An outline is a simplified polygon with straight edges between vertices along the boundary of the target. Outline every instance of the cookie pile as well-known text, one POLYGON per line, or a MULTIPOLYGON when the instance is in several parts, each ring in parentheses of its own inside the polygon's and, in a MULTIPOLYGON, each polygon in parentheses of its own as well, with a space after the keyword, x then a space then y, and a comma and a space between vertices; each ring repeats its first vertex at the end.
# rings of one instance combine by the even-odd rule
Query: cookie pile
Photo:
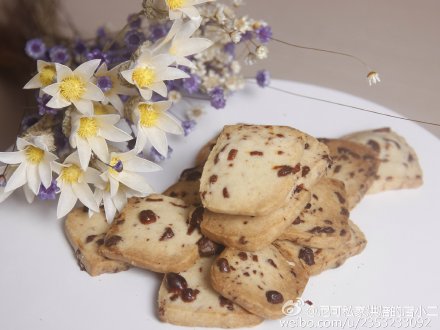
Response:
POLYGON ((218 137, 210 141, 197 155, 196 167, 183 171, 179 180, 162 194, 155 194, 142 198, 132 198, 109 227, 102 214, 96 214, 89 218, 87 210, 77 209, 68 216, 65 223, 66 232, 81 267, 93 276, 108 272, 117 272, 134 266, 165 274, 159 290, 158 305, 159 319, 178 325, 233 328, 254 326, 266 319, 283 318, 282 306, 287 302, 301 296, 310 277, 328 269, 338 267, 350 257, 359 253, 366 247, 366 239, 363 233, 350 219, 350 212, 365 194, 394 189, 417 187, 422 184, 422 173, 415 153, 405 140, 387 128, 357 133, 338 139, 317 139, 293 128, 280 126, 232 125, 224 128, 218 137))

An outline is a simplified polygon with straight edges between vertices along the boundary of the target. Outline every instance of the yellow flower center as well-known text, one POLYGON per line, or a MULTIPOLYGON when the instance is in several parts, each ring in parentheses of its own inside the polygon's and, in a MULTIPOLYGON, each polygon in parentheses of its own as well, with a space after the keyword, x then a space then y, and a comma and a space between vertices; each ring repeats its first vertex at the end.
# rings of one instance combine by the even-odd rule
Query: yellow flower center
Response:
POLYGON ((142 67, 134 70, 132 74, 132 78, 136 85, 141 88, 150 87, 154 82, 156 74, 155 73, 154 69, 153 69, 149 67, 142 67))
POLYGON ((98 122, 96 118, 92 117, 82 117, 84 118, 80 118, 80 124, 77 133, 81 138, 88 138, 97 136, 99 127, 98 126, 98 122))
POLYGON ((139 109, 140 117, 140 122, 141 126, 146 127, 151 127, 155 126, 159 118, 160 114, 157 110, 155 110, 153 105, 151 104, 140 104, 138 108, 139 109))
POLYGON ((53 83, 55 79, 56 75, 56 71, 55 66, 51 65, 46 65, 48 66, 44 66, 42 70, 39 73, 39 79, 44 88, 45 87, 53 83))
POLYGON ((82 176, 83 172, 77 165, 72 165, 70 166, 62 169, 60 175, 61 180, 69 184, 78 183, 81 176, 82 176))
POLYGON ((171 10, 175 10, 183 7, 186 1, 184 0, 167 0, 167 3, 169 7, 171 10))
POLYGON ((27 161, 33 164, 38 164, 43 160, 44 156, 44 150, 41 149, 33 146, 27 146, 25 150, 25 153, 27 161))
POLYGON ((86 91, 86 83, 80 78, 76 76, 70 76, 63 79, 60 84, 60 93, 66 100, 71 101, 76 101, 82 98, 86 91))

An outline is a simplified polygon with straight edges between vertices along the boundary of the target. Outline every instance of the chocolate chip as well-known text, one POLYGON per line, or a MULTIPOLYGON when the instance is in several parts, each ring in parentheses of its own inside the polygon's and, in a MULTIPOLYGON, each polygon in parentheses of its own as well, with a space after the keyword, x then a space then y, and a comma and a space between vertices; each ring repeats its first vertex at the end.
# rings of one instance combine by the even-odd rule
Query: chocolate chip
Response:
POLYGON ((258 256, 256 255, 252 255, 252 259, 254 262, 258 262, 258 256))
POLYGON ((284 153, 284 152, 280 150, 276 153, 279 155, 285 154, 284 153))
POLYGON ((236 149, 231 149, 229 152, 227 160, 230 161, 234 160, 238 152, 238 150, 236 149))
POLYGON ((171 227, 166 227, 164 232, 160 239, 158 240, 162 241, 170 239, 173 237, 174 237, 174 233, 171 227))
POLYGON ((245 252, 239 252, 238 255, 239 258, 243 261, 247 260, 248 258, 247 253, 245 252))
POLYGON ((378 142, 374 140, 371 140, 371 139, 367 141, 367 145, 369 145, 371 149, 373 149, 376 153, 380 152, 380 146, 378 142))
POLYGON ((227 187, 224 187, 223 190, 223 196, 224 198, 228 198, 230 197, 227 187))
POLYGON ((346 230, 344 229, 343 228, 340 232, 340 236, 345 236, 346 234, 346 230))
POLYGON ((341 165, 336 165, 334 168, 334 172, 335 174, 340 172, 340 171, 342 167, 341 165))
POLYGON ((245 236, 242 236, 240 237, 238 242, 243 245, 247 244, 248 242, 245 238, 245 236))
POLYGON ((146 201, 151 202, 159 202, 163 201, 163 198, 154 198, 148 197, 147 196, 146 201))
POLYGON ((277 291, 271 290, 266 292, 266 297, 268 302, 272 304, 279 304, 283 302, 284 300, 283 295, 277 291))
POLYGON ((99 246, 103 245, 104 243, 104 238, 101 238, 97 240, 96 241, 95 243, 99 246))
POLYGON ((182 276, 176 273, 167 273, 165 276, 165 284, 167 289, 169 293, 173 293, 180 294, 180 292, 188 287, 186 279, 182 276))
POLYGON ((259 151, 251 151, 250 154, 252 156, 263 156, 263 152, 259 151))
POLYGON ((293 225, 297 225, 304 222, 305 221, 301 220, 298 216, 292 223, 293 225))
POLYGON ((200 229, 200 224, 203 220, 204 208, 200 206, 193 211, 189 220, 189 225, 188 229, 187 234, 190 235, 194 232, 195 229, 200 229))
POLYGON ((87 243, 89 243, 93 241, 97 236, 98 235, 89 235, 88 237, 87 235, 86 242, 87 243))
POLYGON ((219 303, 221 307, 226 307, 228 310, 233 311, 234 309, 234 307, 233 302, 226 298, 222 296, 219 296, 219 303))
POLYGON ((196 301, 197 296, 200 292, 200 291, 196 289, 194 290, 190 288, 187 288, 183 290, 181 294, 181 299, 185 302, 193 302, 195 299, 196 301))
POLYGON ((105 246, 107 247, 111 247, 118 244, 121 240, 122 242, 122 237, 118 236, 119 235, 115 235, 105 239, 105 246))
POLYGON ((294 191, 294 193, 298 193, 302 191, 304 189, 304 185, 302 184, 301 184, 297 186, 296 187, 294 191))
POLYGON ((228 262, 227 259, 223 258, 219 258, 216 263, 220 271, 220 272, 225 273, 229 273, 230 271, 230 267, 228 262))
POLYGON ((139 220, 142 224, 149 224, 153 223, 157 221, 157 215, 151 210, 142 210, 139 214, 138 216, 139 220))
POLYGON ((203 237, 197 242, 199 254, 202 257, 209 257, 218 254, 222 248, 220 245, 212 241, 206 237, 203 237))
POLYGON ((279 178, 280 177, 281 177, 289 175, 293 173, 293 167, 286 165, 282 166, 277 166, 273 168, 278 170, 277 174, 279 178))
POLYGON ((342 207, 340 211, 340 214, 345 216, 349 216, 349 212, 348 209, 347 209, 343 207, 342 207))
POLYGON ((335 232, 334 228, 330 227, 325 227, 317 226, 307 231, 310 233, 315 234, 319 234, 323 233, 330 234, 335 232))
POLYGON ((307 247, 303 247, 300 251, 298 257, 303 260, 306 264, 310 266, 315 264, 314 259, 314 255, 313 250, 307 247))
POLYGON ((313 302, 309 300, 306 300, 304 303, 310 306, 314 305, 313 304, 313 302))
POLYGON ((210 179, 209 177, 209 181, 211 184, 215 184, 213 183, 217 182, 218 176, 216 175, 211 175, 210 179))
POLYGON ((341 193, 336 191, 337 192, 334 192, 338 199, 341 204, 343 204, 347 201, 346 200, 342 195, 341 193))
POLYGON ((181 173, 179 181, 196 181, 200 179, 202 174, 201 168, 199 167, 196 167, 192 168, 186 169, 181 173))
POLYGON ((304 147, 306 150, 309 149, 310 145, 307 143, 305 143, 304 147))
POLYGON ((306 166, 305 165, 302 169, 302 177, 308 176, 307 175, 310 171, 310 167, 306 166))
POLYGON ((267 262, 272 266, 275 268, 277 268, 277 266, 273 260, 271 259, 267 259, 267 262))

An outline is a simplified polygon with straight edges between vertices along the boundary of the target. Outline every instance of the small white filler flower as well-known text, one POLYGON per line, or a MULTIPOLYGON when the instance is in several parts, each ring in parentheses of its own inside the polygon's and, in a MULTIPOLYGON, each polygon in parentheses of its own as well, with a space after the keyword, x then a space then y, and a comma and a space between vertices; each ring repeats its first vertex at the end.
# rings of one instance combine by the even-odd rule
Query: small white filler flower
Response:
POLYGON ((374 71, 372 71, 368 73, 367 78, 369 85, 372 86, 372 85, 377 83, 381 81, 378 73, 374 71))
POLYGON ((93 105, 92 101, 101 101, 104 99, 104 95, 100 88, 91 82, 94 73, 98 67, 101 60, 97 59, 83 63, 73 71, 68 67, 62 64, 56 63, 57 82, 48 86, 43 89, 43 92, 53 97, 47 102, 47 106, 56 109, 65 107, 73 104, 81 113, 91 115, 93 114, 93 105))

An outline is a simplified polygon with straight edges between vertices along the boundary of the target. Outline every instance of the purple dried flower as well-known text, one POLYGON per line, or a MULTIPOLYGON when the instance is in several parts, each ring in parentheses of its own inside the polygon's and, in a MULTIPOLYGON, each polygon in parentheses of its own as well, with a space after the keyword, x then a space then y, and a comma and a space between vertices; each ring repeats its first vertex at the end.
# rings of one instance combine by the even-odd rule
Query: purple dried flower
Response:
POLYGON ((48 188, 46 188, 42 185, 40 185, 39 193, 38 194, 38 198, 41 200, 52 200, 56 199, 56 195, 60 190, 58 186, 57 185, 55 180, 53 180, 51 184, 48 188))
POLYGON ((193 130, 197 124, 196 121, 192 120, 186 120, 182 121, 181 125, 184 131, 184 136, 188 136, 193 130))
POLYGON ((171 158, 171 155, 173 151, 173 150, 169 145, 168 150, 167 156, 166 158, 162 155, 153 147, 151 147, 149 155, 149 157, 153 162, 158 163, 159 163, 167 159, 171 158))
POLYGON ((189 78, 187 78, 183 79, 183 88, 190 94, 192 94, 198 91, 201 83, 201 79, 198 75, 192 74, 191 73, 189 78))
POLYGON ((232 42, 228 42, 230 43, 225 44, 224 48, 224 52, 234 57, 235 57, 235 55, 236 45, 232 42))
POLYGON ((248 41, 254 38, 254 35, 252 31, 246 31, 241 37, 240 42, 248 41))
POLYGON ((219 87, 215 87, 209 94, 211 98, 210 104, 216 109, 221 109, 225 107, 226 103, 224 92, 223 88, 219 87))
POLYGON ((1 174, 0 177, 0 187, 3 188, 6 186, 7 182, 7 180, 4 174, 1 174))
POLYGON ((124 167, 123 168, 123 164, 121 160, 118 160, 116 164, 111 167, 115 170, 115 171, 119 173, 123 171, 124 167))
POLYGON ((131 97, 129 95, 119 95, 119 96, 123 103, 124 101, 124 103, 131 97))
POLYGON ((41 59, 45 56, 46 50, 46 46, 42 40, 38 38, 28 40, 25 47, 25 51, 28 56, 34 59, 41 59))
POLYGON ((150 34, 149 39, 153 42, 154 42, 164 37, 165 37, 168 32, 168 27, 164 24, 155 24, 151 26, 150 27, 150 34))
POLYGON ((101 26, 100 28, 99 26, 96 32, 97 37, 101 39, 105 38, 107 37, 107 33, 104 26, 101 26))
POLYGON ((127 18, 127 22, 132 29, 139 29, 141 26, 142 20, 141 16, 138 15, 140 14, 130 14, 127 18))
POLYGON ((125 34, 124 41, 128 49, 132 51, 136 50, 146 39, 144 33, 141 32, 137 30, 130 30, 125 34))
POLYGON ((272 36, 272 30, 270 26, 269 25, 265 25, 260 27, 255 31, 258 39, 261 43, 265 43, 269 42, 272 36))
POLYGON ((70 56, 67 49, 63 46, 53 46, 49 51, 49 57, 52 62, 63 64, 67 63, 70 59, 70 56))
POLYGON ((78 39, 79 40, 76 40, 73 51, 74 51, 75 55, 84 55, 87 51, 88 50, 86 45, 82 40, 78 39))
POLYGON ((21 122, 21 130, 24 131, 38 122, 40 118, 40 116, 36 114, 32 114, 32 115, 25 116, 21 122))
POLYGON ((267 70, 261 70, 257 72, 256 78, 257 84, 261 87, 267 87, 270 83, 270 72, 267 70))
POLYGON ((105 93, 109 92, 113 87, 113 83, 110 77, 106 76, 101 76, 97 78, 97 81, 96 85, 105 93))
POLYGON ((57 113, 57 109, 51 108, 47 106, 47 104, 50 100, 52 98, 51 96, 47 94, 43 94, 40 98, 40 96, 37 96, 37 101, 39 113, 39 115, 51 114, 55 114, 57 113))
POLYGON ((92 50, 88 52, 87 52, 86 56, 87 60, 101 59, 101 63, 104 62, 108 65, 109 64, 107 54, 101 51, 100 49, 96 48, 92 50))

